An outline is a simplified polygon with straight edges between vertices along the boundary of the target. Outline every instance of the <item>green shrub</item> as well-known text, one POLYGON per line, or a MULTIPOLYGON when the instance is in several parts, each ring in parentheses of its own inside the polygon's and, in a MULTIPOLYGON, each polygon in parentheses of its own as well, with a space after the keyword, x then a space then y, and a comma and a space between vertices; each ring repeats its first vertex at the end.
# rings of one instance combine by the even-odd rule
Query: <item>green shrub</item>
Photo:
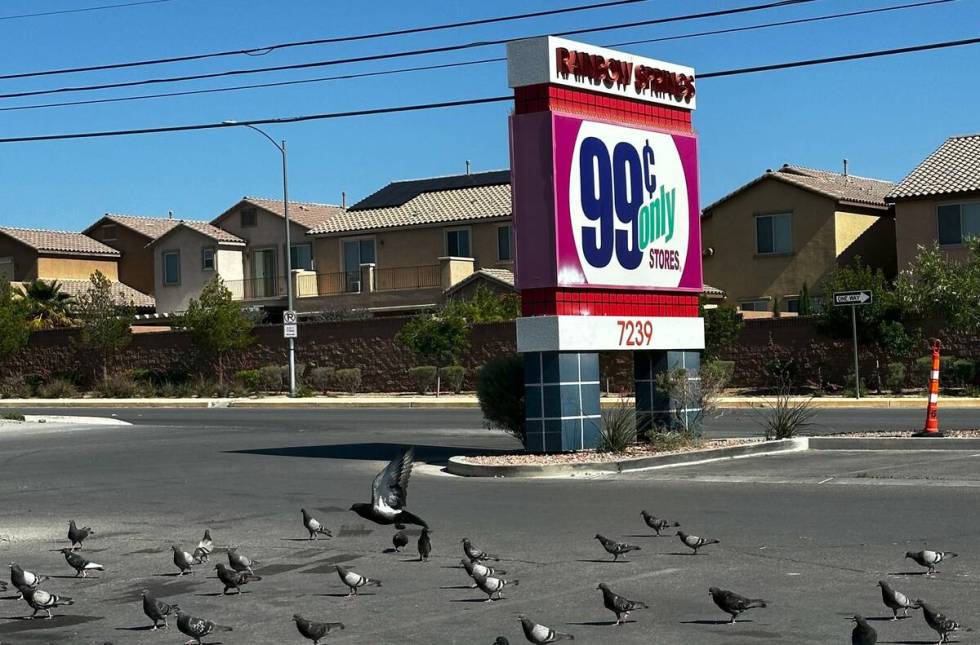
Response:
POLYGON ((955 385, 962 387, 966 387, 973 384, 976 373, 976 364, 973 360, 967 359, 955 359, 950 366, 951 380, 955 385))
POLYGON ((170 383, 169 381, 164 385, 172 386, 174 396, 178 398, 190 398, 197 395, 198 390, 197 385, 194 380, 188 378, 187 380, 170 383))
POLYGON ((25 416, 19 412, 13 411, 7 411, 0 416, 3 420, 18 421, 22 422, 26 420, 25 416))
POLYGON ((408 370, 410 380, 415 391, 419 394, 425 394, 433 390, 436 384, 438 373, 437 367, 433 366, 418 366, 408 370))
POLYGON ((267 392, 282 392, 285 388, 288 377, 288 367, 284 376, 283 367, 275 365, 263 366, 258 371, 258 389, 267 392))
POLYGON ((766 441, 788 439, 795 437, 800 430, 811 425, 811 419, 817 413, 812 403, 812 398, 793 400, 788 389, 782 389, 773 400, 766 401, 761 423, 764 429, 764 437, 766 441))
POLYGON ((695 448, 700 447, 703 443, 703 439, 698 433, 684 430, 674 431, 662 428, 659 428, 646 434, 646 440, 653 450, 657 452, 666 452, 689 448, 695 448))
POLYGON ((307 385, 301 383, 296 390, 295 397, 300 398, 307 398, 315 396, 316 392, 311 388, 307 385))
POLYGON ((351 394, 356 394, 360 391, 362 382, 361 370, 358 368, 335 369, 333 382, 336 388, 341 391, 347 392, 351 394))
MULTIPOLYGON (((845 378, 845 383, 842 392, 842 396, 849 398, 855 398, 857 394, 855 390, 855 380, 853 372, 849 372, 845 378)), ((866 381, 863 377, 860 380, 860 396, 863 397, 867 396, 868 392, 866 381)))
POLYGON ((30 398, 33 394, 34 389, 26 379, 20 376, 8 376, 0 380, 0 398, 30 398))
POLYGON ((163 398, 174 398, 179 396, 178 391, 178 386, 170 381, 164 381, 155 386, 155 396, 163 398))
POLYGON ((330 388, 333 382, 335 369, 330 367, 317 367, 306 371, 305 381, 308 386, 317 392, 326 393, 330 388))
POLYGON ((466 374, 466 368, 456 365, 452 365, 441 368, 439 372, 441 379, 442 388, 447 389, 458 395, 462 390, 466 374))
POLYGON ((235 383, 236 383, 246 391, 252 393, 256 392, 260 389, 261 375, 259 370, 252 369, 248 370, 242 370, 235 373, 234 378, 235 383))
POLYGON ((38 395, 40 398, 51 399, 74 398, 78 396, 78 389, 72 381, 61 378, 54 378, 38 387, 38 395))
MULTIPOLYGON (((914 361, 913 372, 913 385, 918 388, 928 388, 932 364, 932 357, 930 355, 919 358, 914 361)), ((956 362, 960 360, 956 356, 950 355, 946 356, 942 355, 940 359, 940 383, 952 383, 956 380, 955 367, 956 362)))
POLYGON ((902 363, 893 362, 887 364, 887 368, 885 384, 892 393, 897 394, 901 394, 905 385, 907 376, 906 366, 902 363))
POLYGON ((523 442, 526 434, 525 419, 525 399, 523 361, 521 355, 509 355, 491 359, 477 373, 476 390, 481 410, 489 427, 504 430, 523 442))
POLYGON ((133 398, 141 395, 139 384, 130 373, 114 373, 98 384, 94 391, 99 396, 105 398, 133 398))
POLYGON ((619 403, 611 408, 602 410, 602 418, 600 426, 598 444, 596 448, 598 452, 622 453, 635 444, 637 439, 636 416, 635 408, 622 398, 619 403))
POLYGON ((701 368, 702 376, 710 376, 723 388, 731 381, 734 375, 735 365, 735 361, 719 360, 712 360, 704 363, 701 368))

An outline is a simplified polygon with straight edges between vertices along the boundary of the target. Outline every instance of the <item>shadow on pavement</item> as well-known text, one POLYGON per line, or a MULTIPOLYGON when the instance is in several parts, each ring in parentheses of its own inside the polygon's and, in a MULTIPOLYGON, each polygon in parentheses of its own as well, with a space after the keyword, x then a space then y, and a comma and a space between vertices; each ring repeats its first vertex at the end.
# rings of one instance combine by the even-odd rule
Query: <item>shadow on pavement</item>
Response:
MULTIPOLYGON (((230 453, 251 454, 271 456, 304 457, 312 458, 381 461, 387 461, 397 456, 402 445, 393 443, 358 443, 266 448, 230 451, 230 453)), ((504 454, 513 451, 484 448, 420 445, 415 445, 416 460, 432 465, 445 466, 451 456, 468 456, 494 454, 504 454)))

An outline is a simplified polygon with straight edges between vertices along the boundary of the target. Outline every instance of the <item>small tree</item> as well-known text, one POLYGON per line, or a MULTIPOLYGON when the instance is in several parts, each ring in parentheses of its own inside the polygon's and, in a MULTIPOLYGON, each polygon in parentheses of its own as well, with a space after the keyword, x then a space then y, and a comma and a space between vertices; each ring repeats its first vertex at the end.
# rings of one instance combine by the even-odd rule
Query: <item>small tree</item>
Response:
POLYGON ((705 360, 713 360, 722 355, 735 345, 739 334, 744 324, 738 312, 733 307, 718 307, 713 309, 702 309, 702 315, 704 319, 705 335, 705 360))
POLYGON ((121 305, 117 303, 112 290, 112 283, 101 271, 97 271, 90 276, 90 284, 84 293, 76 299, 76 310, 81 329, 80 342, 85 349, 96 356, 101 370, 103 383, 108 379, 108 367, 111 357, 127 345, 131 341, 130 327, 134 309, 132 305, 121 305))
POLYGON ((30 333, 26 319, 29 313, 29 308, 25 300, 15 294, 9 283, 0 281, 0 361, 6 360, 10 356, 26 346, 29 339, 30 333))
POLYGON ((798 316, 801 317, 807 317, 813 315, 810 293, 808 283, 804 280, 800 293, 799 299, 798 316))
POLYGON ((199 297, 191 300, 186 311, 180 319, 180 324, 187 330, 196 349, 215 362, 219 383, 224 384, 225 358, 232 352, 242 350, 254 342, 252 334, 253 322, 232 299, 232 295, 218 275, 204 286, 199 297))
POLYGON ((69 309, 73 301, 71 295, 63 291, 60 283, 56 280, 48 282, 40 279, 36 279, 26 284, 24 290, 24 297, 30 308, 29 316, 31 328, 35 330, 65 327, 70 327, 73 323, 69 309))
POLYGON ((451 300, 444 309, 462 317, 468 322, 473 324, 510 321, 520 316, 520 298, 514 293, 502 294, 496 293, 481 284, 470 299, 464 300, 451 300))
MULTIPOLYGON (((857 307, 856 311, 859 335, 865 340, 873 340, 882 321, 896 318, 895 299, 883 272, 862 263, 861 257, 855 257, 853 264, 837 268, 828 274, 822 283, 821 289, 825 300, 833 298, 833 292, 859 290, 871 290, 874 299, 871 304, 857 307)), ((819 323, 822 331, 839 338, 848 338, 852 335, 850 307, 835 306, 826 302, 819 315, 819 323)))
POLYGON ((694 374, 683 368, 676 368, 660 374, 656 378, 657 389, 669 398, 669 425, 665 428, 654 428, 655 432, 670 431, 678 431, 691 437, 700 436, 705 420, 716 414, 718 407, 718 399, 726 384, 726 377, 723 371, 704 365, 698 373, 694 374))
MULTIPOLYGON (((415 316, 400 330, 396 338, 399 342, 415 355, 418 360, 434 365, 439 368, 455 363, 459 356, 469 346, 467 320, 448 308, 436 314, 427 313, 415 316)), ((441 377, 437 377, 436 388, 437 396, 441 389, 441 377)))
POLYGON ((966 243, 969 250, 966 261, 958 261, 951 258, 934 243, 930 246, 920 247, 917 254, 906 270, 900 273, 896 280, 895 289, 896 300, 905 315, 939 323, 951 329, 967 333, 980 333, 980 238, 967 238, 966 243))

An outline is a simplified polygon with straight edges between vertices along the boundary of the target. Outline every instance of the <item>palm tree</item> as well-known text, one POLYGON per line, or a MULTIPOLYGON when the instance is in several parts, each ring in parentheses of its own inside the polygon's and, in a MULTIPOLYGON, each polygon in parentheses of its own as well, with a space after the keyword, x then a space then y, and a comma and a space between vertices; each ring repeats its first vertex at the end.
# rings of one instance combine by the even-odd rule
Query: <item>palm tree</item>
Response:
POLYGON ((36 279, 25 284, 24 291, 24 296, 29 306, 29 324, 32 329, 47 329, 72 326, 72 319, 69 310, 73 300, 71 295, 62 291, 62 286, 56 279, 49 282, 40 279, 36 279))

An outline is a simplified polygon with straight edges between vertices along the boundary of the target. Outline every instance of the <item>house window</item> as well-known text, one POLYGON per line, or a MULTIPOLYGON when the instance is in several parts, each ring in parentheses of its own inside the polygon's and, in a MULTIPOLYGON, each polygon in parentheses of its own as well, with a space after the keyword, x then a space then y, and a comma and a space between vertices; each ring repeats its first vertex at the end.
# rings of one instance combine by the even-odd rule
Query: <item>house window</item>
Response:
POLYGON ((204 247, 202 250, 201 261, 202 259, 202 270, 207 271, 213 271, 215 268, 215 249, 212 247, 204 247))
POLYGON ((512 227, 508 225, 497 227, 497 237, 498 261, 510 261, 513 259, 512 254, 512 227))
POLYGON ((290 253, 290 257, 291 269, 296 270, 301 270, 312 271, 313 267, 312 244, 299 244, 291 246, 290 253))
POLYGON ((784 305, 784 311, 791 313, 799 313, 800 309, 800 297, 796 295, 784 297, 783 301, 784 305))
POLYGON ((963 244, 966 238, 973 236, 980 236, 980 201, 971 203, 939 205, 938 210, 938 240, 940 244, 945 245, 963 244))
POLYGON ((739 307, 741 311, 769 311, 769 299, 758 299, 756 300, 752 300, 740 302, 739 307))
POLYGON ((257 225, 257 210, 254 208, 247 208, 240 211, 241 222, 241 227, 253 227, 257 225))
POLYGON ((176 285, 180 283, 180 251, 163 252, 163 282, 165 286, 176 285))
POLYGON ((446 231, 446 255, 452 257, 471 257, 470 246, 470 233, 469 229, 451 229, 446 231))
POLYGON ((361 278, 361 265, 376 263, 375 239, 371 238, 342 240, 342 258, 345 281, 345 292, 356 293, 362 291, 361 278))
POLYGON ((756 216, 757 246, 757 254, 787 254, 792 252, 791 219, 791 213, 782 213, 769 215, 756 216))
POLYGON ((14 272, 15 266, 13 257, 0 257, 0 283, 5 282, 10 282, 14 281, 14 272))
POLYGON ((101 240, 105 242, 110 241, 114 241, 117 239, 116 224, 104 224, 100 230, 101 240))

